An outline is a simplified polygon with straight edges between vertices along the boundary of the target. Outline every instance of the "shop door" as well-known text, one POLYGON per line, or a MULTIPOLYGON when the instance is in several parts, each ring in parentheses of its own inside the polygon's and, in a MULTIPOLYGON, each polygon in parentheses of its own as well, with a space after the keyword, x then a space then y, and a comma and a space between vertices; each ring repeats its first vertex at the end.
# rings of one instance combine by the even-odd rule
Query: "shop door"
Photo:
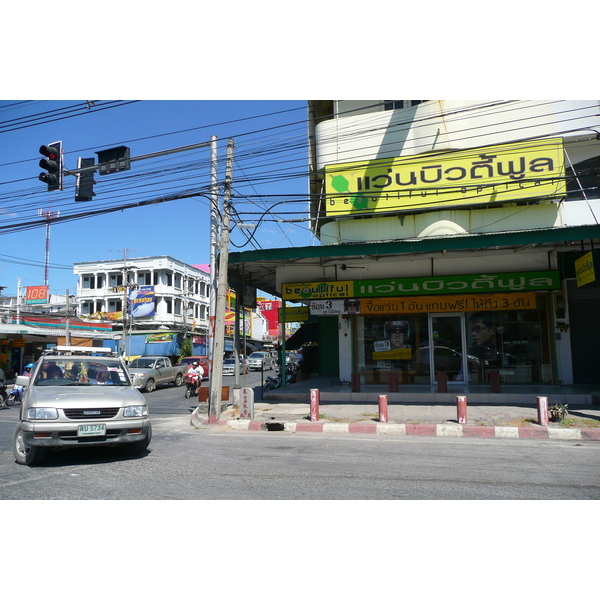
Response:
POLYGON ((463 384, 472 377, 465 378, 464 373, 468 370, 465 333, 465 315, 460 313, 429 314, 429 357, 431 366, 430 371, 431 385, 435 385, 437 380, 437 373, 446 372, 448 384, 463 384))

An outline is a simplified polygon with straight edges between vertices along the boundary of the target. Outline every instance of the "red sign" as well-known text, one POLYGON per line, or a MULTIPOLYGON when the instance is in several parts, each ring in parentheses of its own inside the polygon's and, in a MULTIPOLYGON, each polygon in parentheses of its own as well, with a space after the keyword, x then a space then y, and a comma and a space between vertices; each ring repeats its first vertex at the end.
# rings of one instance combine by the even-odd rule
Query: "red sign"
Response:
POLYGON ((27 286, 26 289, 26 304, 44 304, 48 302, 49 286, 27 286))

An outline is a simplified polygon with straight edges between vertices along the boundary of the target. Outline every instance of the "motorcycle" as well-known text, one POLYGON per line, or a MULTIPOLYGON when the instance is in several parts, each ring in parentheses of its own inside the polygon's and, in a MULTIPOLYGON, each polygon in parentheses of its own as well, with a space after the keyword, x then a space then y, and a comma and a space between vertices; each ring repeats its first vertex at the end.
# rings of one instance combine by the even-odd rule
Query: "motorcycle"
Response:
POLYGON ((271 391, 271 390, 279 388, 281 386, 281 382, 279 377, 266 376, 266 381, 263 386, 265 392, 266 391, 271 391))
POLYGON ((11 390, 8 394, 8 398, 7 403, 8 405, 12 405, 16 402, 22 403, 23 391, 23 387, 15 384, 11 390))
POLYGON ((0 409, 4 408, 5 404, 6 405, 10 406, 14 404, 15 400, 7 394, 6 389, 6 385, 3 381, 0 385, 0 409))
POLYGON ((187 373, 184 380, 185 386, 185 393, 184 397, 187 399, 196 394, 196 387, 198 379, 198 374, 193 374, 187 373))

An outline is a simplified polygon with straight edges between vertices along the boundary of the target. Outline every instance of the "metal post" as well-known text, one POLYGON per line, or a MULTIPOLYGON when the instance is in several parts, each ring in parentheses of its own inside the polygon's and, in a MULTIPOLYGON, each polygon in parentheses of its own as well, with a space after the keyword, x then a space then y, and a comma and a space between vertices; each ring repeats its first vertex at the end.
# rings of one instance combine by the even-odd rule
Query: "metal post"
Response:
POLYGON ((549 426, 548 407, 548 397, 538 396, 537 399, 537 404, 538 424, 542 426, 549 426))
POLYGON ((457 419, 459 424, 467 424, 467 396, 457 396, 456 401, 457 399, 457 419))
POLYGON ((319 420, 319 413, 320 393, 318 389, 310 389, 310 421, 315 422, 319 420))
POLYGON ((379 395, 378 398, 379 418, 379 422, 384 423, 388 422, 388 395, 379 395))
POLYGON ((209 406, 209 423, 214 423, 219 419, 221 412, 222 378, 223 360, 225 336, 225 318, 227 295, 227 282, 230 206, 233 164, 233 154, 234 146, 233 139, 228 139, 223 205, 223 214, 222 233, 219 248, 219 263, 213 348, 212 365, 210 383, 209 406))

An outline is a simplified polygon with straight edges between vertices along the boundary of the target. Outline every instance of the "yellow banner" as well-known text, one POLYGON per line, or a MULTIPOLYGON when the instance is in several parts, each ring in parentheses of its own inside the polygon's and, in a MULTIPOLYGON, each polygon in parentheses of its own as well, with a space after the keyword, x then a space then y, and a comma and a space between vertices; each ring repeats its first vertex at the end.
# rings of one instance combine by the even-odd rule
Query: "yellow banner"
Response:
POLYGON ((576 273, 576 282, 578 287, 591 283, 595 281, 595 274, 593 254, 591 251, 574 261, 576 273))
POLYGON ((454 312, 458 312, 535 309, 536 305, 535 293, 484 294, 457 295, 441 296, 428 296, 393 298, 377 298, 361 299, 361 316, 368 316, 401 313, 454 312))
POLYGON ((327 217, 351 214, 437 208, 460 205, 506 202, 540 197, 551 198, 566 195, 566 188, 562 139, 558 138, 492 146, 464 151, 429 154, 332 165, 326 167, 326 195, 327 217))

